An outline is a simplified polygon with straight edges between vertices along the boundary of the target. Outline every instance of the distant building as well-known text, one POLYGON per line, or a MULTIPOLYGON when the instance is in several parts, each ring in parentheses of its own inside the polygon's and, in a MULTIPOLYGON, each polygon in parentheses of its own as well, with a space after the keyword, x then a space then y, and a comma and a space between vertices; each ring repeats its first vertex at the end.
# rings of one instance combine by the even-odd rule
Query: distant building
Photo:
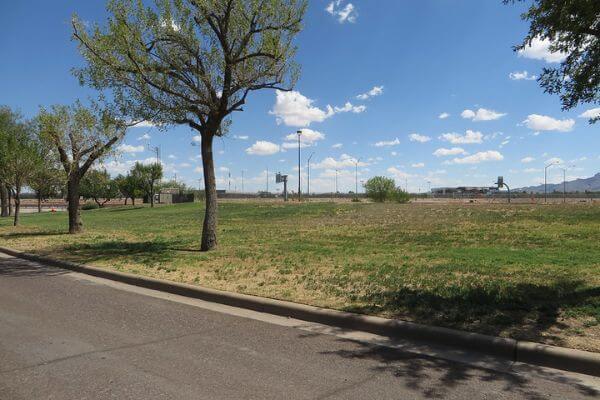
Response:
POLYGON ((461 186, 457 187, 448 187, 432 188, 431 191, 433 195, 485 195, 497 192, 499 190, 495 187, 476 187, 461 186))
POLYGON ((190 202, 194 201, 194 193, 184 193, 178 188, 162 188, 157 196, 158 203, 163 204, 170 204, 190 202))

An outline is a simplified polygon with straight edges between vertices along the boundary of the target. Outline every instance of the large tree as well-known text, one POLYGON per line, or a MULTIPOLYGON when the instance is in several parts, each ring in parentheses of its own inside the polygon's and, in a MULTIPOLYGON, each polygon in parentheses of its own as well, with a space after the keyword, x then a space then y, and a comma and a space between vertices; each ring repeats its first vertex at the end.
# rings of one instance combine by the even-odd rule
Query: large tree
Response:
POLYGON ((241 111, 249 93, 264 88, 290 90, 297 79, 299 69, 293 60, 296 51, 293 40, 301 28, 301 21, 306 8, 306 0, 156 0, 151 8, 136 0, 109 0, 108 5, 109 19, 106 27, 95 26, 87 30, 84 22, 75 17, 73 21, 74 36, 87 63, 86 67, 76 71, 81 82, 100 90, 111 89, 116 103, 134 119, 144 119, 163 126, 178 124, 188 125, 200 134, 206 198, 206 204, 201 243, 201 250, 210 250, 217 245, 217 199, 212 146, 214 137, 223 135, 230 115, 236 111, 241 111))
POLYGON ((83 107, 80 103, 70 106, 54 106, 49 110, 42 109, 39 114, 38 119, 40 126, 40 137, 52 143, 56 150, 56 154, 66 174, 67 180, 67 194, 69 221, 69 233, 73 234, 81 232, 83 228, 79 210, 80 196, 80 184, 82 179, 95 162, 107 155, 111 148, 123 138, 128 125, 107 110, 99 111, 83 107))
MULTIPOLYGON (((515 50, 520 50, 530 45, 535 40, 545 40, 550 41, 549 51, 564 53, 566 57, 557 68, 545 67, 539 79, 541 87, 548 93, 560 95, 563 109, 567 110, 575 107, 580 104, 600 104, 600 0, 594 0, 532 0, 528 10, 520 17, 530 23, 529 31, 524 40, 515 50)), ((590 114, 590 122, 600 121, 600 112, 590 114)), ((521 0, 504 0, 504 3, 514 3, 521 0)))

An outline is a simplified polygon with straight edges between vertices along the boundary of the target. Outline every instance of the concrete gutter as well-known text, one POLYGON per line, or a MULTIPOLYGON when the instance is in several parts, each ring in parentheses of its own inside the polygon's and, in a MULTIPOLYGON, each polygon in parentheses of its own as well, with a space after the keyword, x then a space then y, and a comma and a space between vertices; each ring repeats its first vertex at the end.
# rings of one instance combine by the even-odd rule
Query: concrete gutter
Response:
POLYGON ((199 286, 168 281, 69 262, 0 247, 0 251, 9 255, 65 269, 141 287, 256 311, 344 328, 372 333, 384 336, 422 341, 454 347, 499 357, 504 359, 596 376, 600 376, 600 353, 596 353, 498 337, 439 327, 327 309, 290 302, 212 289, 199 286))

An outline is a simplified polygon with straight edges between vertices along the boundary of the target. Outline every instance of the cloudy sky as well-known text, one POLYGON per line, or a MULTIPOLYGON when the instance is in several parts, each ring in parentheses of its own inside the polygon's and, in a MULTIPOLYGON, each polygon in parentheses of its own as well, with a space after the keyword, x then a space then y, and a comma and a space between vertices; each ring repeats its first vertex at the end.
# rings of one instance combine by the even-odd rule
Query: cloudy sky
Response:
MULTIPOLYGON (((564 55, 549 53, 546 43, 538 41, 521 54, 511 51, 527 32, 527 25, 518 19, 523 6, 503 6, 500 0, 351 0, 311 0, 305 21, 305 28, 298 38, 298 60, 303 72, 294 92, 265 91, 251 96, 243 112, 235 114, 228 136, 216 141, 218 188, 240 190, 243 170, 245 191, 264 190, 268 168, 271 191, 276 188, 273 172, 289 173, 292 188, 297 185, 297 129, 302 129, 302 170, 304 191, 307 159, 312 153, 311 191, 332 192, 337 174, 339 191, 354 190, 356 164, 360 181, 375 175, 388 175, 412 191, 425 191, 430 186, 489 185, 501 174, 512 188, 543 182, 543 165, 556 160, 568 167, 567 178, 588 177, 600 171, 600 124, 589 125, 586 118, 600 112, 593 104, 562 113, 558 98, 543 93, 535 80, 544 66, 558 65, 564 55)), ((82 62, 70 35, 70 17, 75 11, 85 20, 104 21, 104 0, 25 1, 0 3, 0 102, 21 110, 27 116, 33 116, 40 105, 71 102, 94 93, 81 87, 69 71, 82 62)), ((163 133, 148 125, 131 129, 116 158, 105 161, 105 167, 113 174, 126 172, 136 160, 153 160, 149 146, 159 146, 167 176, 198 187, 202 166, 194 133, 188 127, 172 127, 163 133)), ((549 175, 552 182, 561 181, 563 171, 554 167, 549 175)))

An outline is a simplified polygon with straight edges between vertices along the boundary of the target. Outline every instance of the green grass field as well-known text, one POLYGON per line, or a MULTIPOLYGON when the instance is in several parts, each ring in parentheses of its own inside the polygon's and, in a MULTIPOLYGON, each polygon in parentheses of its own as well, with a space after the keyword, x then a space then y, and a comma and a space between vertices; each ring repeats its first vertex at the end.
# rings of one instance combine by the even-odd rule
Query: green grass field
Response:
POLYGON ((219 248, 212 253, 198 252, 202 210, 199 204, 158 207, 154 209, 123 207, 81 212, 87 232, 78 236, 65 235, 67 222, 66 213, 25 215, 20 228, 12 228, 8 219, 0 220, 0 243, 4 246, 119 270, 222 289, 329 307, 560 345, 600 352, 600 205, 502 205, 323 203, 299 204, 230 202, 220 204, 219 248))

